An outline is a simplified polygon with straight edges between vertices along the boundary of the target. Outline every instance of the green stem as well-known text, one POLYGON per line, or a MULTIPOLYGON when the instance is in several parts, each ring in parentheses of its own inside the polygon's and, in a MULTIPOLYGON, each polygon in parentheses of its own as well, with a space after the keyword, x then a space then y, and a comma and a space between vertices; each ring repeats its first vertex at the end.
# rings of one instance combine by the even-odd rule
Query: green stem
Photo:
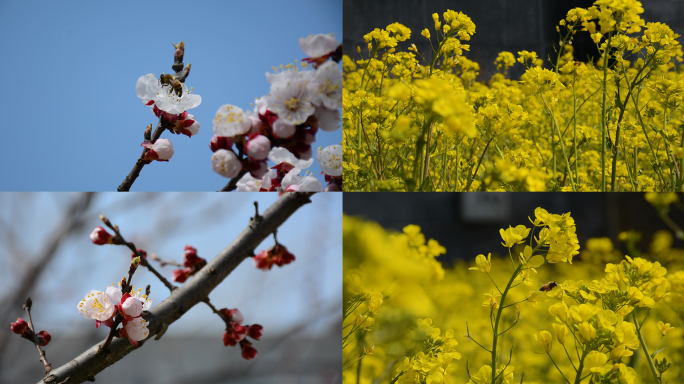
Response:
POLYGON ((496 383, 497 351, 498 331, 499 323, 501 316, 502 312, 504 308, 503 304, 513 282, 516 277, 520 271, 523 265, 522 266, 522 262, 515 270, 506 287, 502 294, 495 322, 493 331, 492 354, 492 383, 496 383))
MULTIPOLYGON (((546 108, 552 116, 553 121, 553 125, 556 129, 559 135, 559 142, 561 146, 562 152, 565 162, 567 171, 570 172, 571 168, 569 164, 568 158, 566 154, 564 143, 562 136, 553 112, 548 105, 545 100, 543 94, 539 93, 542 99, 546 108)), ((576 187, 573 178, 570 178, 571 183, 573 192, 576 192, 576 187)), ((554 173, 555 171, 555 164, 554 166, 554 173)))
POLYGON ((547 352, 547 354, 551 360, 554 365, 565 380, 568 384, 570 384, 569 380, 567 379, 563 373, 559 368, 553 359, 550 355, 551 354, 547 352))
POLYGON ((636 311, 632 311, 633 319, 636 327, 638 338, 647 359, 649 367, 657 384, 660 381, 652 358, 651 357, 645 342, 642 335, 640 326, 636 315, 636 311))
POLYGON ((485 147, 472 176, 468 174, 469 178, 469 179, 464 192, 468 192, 472 183, 472 182, 477 174, 477 173, 482 162, 484 156, 489 146, 493 139, 493 136, 487 143, 486 147, 485 147))
POLYGON ((360 357, 351 363, 346 367, 343 370, 343 371, 349 368, 355 364, 355 363, 359 361, 364 357, 367 355, 364 352, 360 357))
POLYGON ((585 358, 588 353, 588 352, 586 349, 583 353, 579 363, 579 365, 576 376, 575 380, 575 384, 580 384, 581 380, 583 379, 581 376, 583 368, 583 363, 585 358))
POLYGON ((610 34, 606 43, 606 48, 603 55, 603 68, 602 91, 603 98, 602 103, 601 128, 601 191, 606 193, 605 166, 605 162, 606 144, 605 140, 607 133, 606 115, 607 93, 607 79, 608 55, 610 48, 611 35, 610 34))

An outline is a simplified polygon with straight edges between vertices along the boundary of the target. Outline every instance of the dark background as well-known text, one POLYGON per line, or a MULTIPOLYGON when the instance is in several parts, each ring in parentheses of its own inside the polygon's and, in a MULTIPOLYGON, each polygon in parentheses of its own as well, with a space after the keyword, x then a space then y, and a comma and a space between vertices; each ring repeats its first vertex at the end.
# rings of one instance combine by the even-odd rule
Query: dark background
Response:
MULTIPOLYGON (((362 37, 376 28, 384 28, 391 23, 398 22, 412 29, 411 39, 398 45, 405 50, 411 43, 415 43, 421 53, 429 60, 432 56, 428 41, 419 34, 425 28, 429 29, 434 40, 434 24, 431 14, 438 13, 443 24, 443 13, 448 9, 463 13, 470 17, 476 26, 476 32, 468 43, 471 51, 464 53, 466 57, 479 63, 481 68, 479 80, 488 80, 495 71, 494 60, 500 51, 509 51, 516 55, 520 50, 536 51, 539 57, 545 60, 545 67, 549 68, 547 56, 555 62, 554 42, 558 47, 559 35, 554 28, 570 9, 577 7, 587 8, 594 3, 589 0, 393 0, 345 0, 343 6, 344 52, 356 59, 360 58, 355 47, 360 46, 364 55, 368 55, 367 46, 362 37)), ((662 22, 667 24, 677 33, 684 36, 684 0, 643 0, 642 5, 645 11, 641 16, 646 22, 662 22)), ((596 58, 598 53, 587 32, 578 32, 573 43, 575 60, 586 61, 588 56, 596 58)), ((516 65, 508 71, 512 78, 518 78, 525 69, 520 65, 516 65)))
MULTIPOLYGON (((595 237, 609 237, 617 249, 624 245, 617 240, 619 232, 633 229, 642 232, 641 250, 646 250, 654 231, 668 228, 659 217, 656 210, 645 200, 643 193, 514 193, 431 193, 422 192, 418 193, 345 193, 343 199, 344 214, 357 216, 377 222, 385 228, 400 231, 408 224, 420 225, 427 239, 434 238, 447 249, 447 254, 439 257, 440 262, 449 263, 457 259, 472 259, 477 255, 504 251, 504 247, 496 247, 501 241, 499 229, 522 224, 531 227, 528 217, 534 218, 534 208, 541 207, 552 213, 559 214, 570 212, 576 223, 581 249, 584 249, 586 240, 595 237)), ((684 224, 684 214, 672 206, 670 217, 677 223, 684 224)), ((684 241, 675 239, 674 247, 684 248, 684 241)))

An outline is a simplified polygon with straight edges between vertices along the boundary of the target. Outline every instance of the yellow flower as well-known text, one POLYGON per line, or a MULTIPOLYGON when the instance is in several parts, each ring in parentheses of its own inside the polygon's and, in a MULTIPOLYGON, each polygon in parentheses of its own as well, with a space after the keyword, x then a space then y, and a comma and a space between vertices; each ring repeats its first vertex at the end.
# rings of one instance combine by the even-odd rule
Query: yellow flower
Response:
POLYGON ((502 245, 510 249, 513 245, 523 243, 531 230, 523 225, 519 225, 514 228, 509 226, 509 228, 505 230, 501 228, 499 232, 504 242, 502 245))
POLYGON ((565 337, 568 333, 568 328, 564 325, 553 323, 553 327, 554 329, 559 343, 564 344, 565 338, 565 337))
POLYGON ((536 308, 537 302, 537 297, 539 293, 538 291, 530 291, 527 295, 527 301, 533 303, 533 304, 536 308))
POLYGON ((428 29, 426 28, 421 32, 422 33, 420 34, 428 39, 430 39, 430 33, 428 29))
POLYGON ((374 347, 374 343, 371 344, 371 345, 365 348, 364 349, 365 354, 369 355, 373 353, 374 347))
POLYGON ((549 332, 545 330, 540 332, 539 336, 535 335, 535 339, 544 347, 545 353, 549 353, 551 349, 552 345, 552 336, 549 332))
POLYGON ((666 324, 661 321, 658 321, 658 327, 660 330, 663 336, 671 330, 675 328, 670 326, 670 323, 666 323, 666 324))
POLYGON ((609 357, 604 354, 597 351, 590 351, 586 356, 584 360, 585 367, 589 369, 592 373, 601 374, 601 375, 606 374, 612 370, 614 364, 607 363, 609 357))
POLYGON ((374 314, 378 312, 380 306, 382 305, 383 301, 383 295, 379 293, 375 293, 377 294, 371 294, 368 306, 369 311, 374 314))
POLYGON ((491 268, 491 253, 489 253, 486 258, 485 256, 481 254, 477 256, 475 262, 478 267, 470 267, 469 270, 478 270, 483 273, 485 273, 490 272, 491 268))
POLYGON ((595 338, 596 336, 596 331, 594 327, 590 324, 588 322, 584 321, 579 326, 579 331, 581 339, 586 343, 587 342, 595 338))

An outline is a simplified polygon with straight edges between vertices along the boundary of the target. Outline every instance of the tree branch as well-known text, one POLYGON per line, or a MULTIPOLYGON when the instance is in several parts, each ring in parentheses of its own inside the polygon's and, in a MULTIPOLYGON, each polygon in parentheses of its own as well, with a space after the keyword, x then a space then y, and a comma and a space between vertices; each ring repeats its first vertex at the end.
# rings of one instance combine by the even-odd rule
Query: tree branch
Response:
POLYGON ((237 187, 237 183, 247 172, 246 170, 242 170, 239 174, 228 182, 220 191, 223 192, 229 192, 235 190, 237 187))
MULTIPOLYGON (((149 322, 149 338, 163 331, 164 327, 174 322, 195 305, 208 297, 209 293, 229 275, 257 246, 280 226, 295 212, 304 205, 311 202, 309 198, 313 193, 286 193, 262 214, 263 220, 251 224, 228 246, 195 275, 189 282, 173 291, 169 297, 150 310, 145 320, 149 322)), ((69 384, 80 383, 91 378, 136 349, 125 339, 115 339, 111 345, 111 354, 97 354, 99 344, 93 346, 63 366, 52 370, 50 374, 39 383, 50 383, 62 381, 69 377, 69 384)), ((148 340, 139 341, 139 348, 148 340)))
MULTIPOLYGON (((148 148, 144 148, 142 153, 140 157, 136 162, 129 174, 120 185, 117 189, 118 192, 129 191, 131 187, 140 174, 140 173, 145 165, 150 163, 150 161, 144 159, 145 154, 150 150, 148 148)), ((150 142, 153 144, 157 141, 165 129, 162 124, 161 117, 150 142)), ((147 133, 144 135, 147 136, 147 133)))

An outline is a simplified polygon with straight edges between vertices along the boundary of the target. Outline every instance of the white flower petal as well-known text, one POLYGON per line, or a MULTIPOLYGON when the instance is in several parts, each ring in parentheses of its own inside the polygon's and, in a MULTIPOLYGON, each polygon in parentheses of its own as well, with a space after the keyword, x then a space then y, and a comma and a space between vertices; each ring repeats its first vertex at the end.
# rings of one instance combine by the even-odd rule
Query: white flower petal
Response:
POLYGON ((243 110, 236 106, 227 104, 221 106, 218 110, 215 116, 213 130, 216 135, 223 137, 233 137, 245 134, 250 131, 252 124, 251 120, 247 114, 245 114, 243 110))
POLYGON ((107 320, 112 317, 115 310, 115 303, 111 302, 106 294, 101 291, 91 290, 78 305, 77 308, 80 314, 85 318, 103 321, 107 320))
POLYGON ((268 158, 277 165, 283 163, 288 163, 300 169, 300 170, 309 168, 312 164, 314 160, 312 158, 306 161, 298 159, 291 152, 285 148, 281 147, 273 147, 270 152, 268 158))
POLYGON ((150 323, 139 317, 127 322, 125 327, 126 333, 130 339, 137 341, 145 340, 149 334, 149 330, 147 327, 150 323))
POLYGON ((342 176, 343 171, 342 168, 342 145, 331 145, 324 149, 321 147, 318 148, 317 158, 320 166, 324 173, 330 176, 342 176))
POLYGON ((136 89, 135 87, 137 97, 141 99, 143 104, 147 104, 151 99, 146 92, 147 84, 151 82, 157 82, 156 78, 155 78, 154 74, 148 74, 142 76, 137 80, 136 85, 136 89))
POLYGON ((340 44, 336 38, 331 34, 326 35, 324 34, 319 34, 315 35, 311 35, 306 38, 300 38, 299 43, 301 48, 309 57, 314 58, 328 54, 333 51, 335 51, 340 44))
POLYGON ((338 109, 328 109, 321 107, 316 108, 315 115, 318 123, 318 127, 322 130, 326 132, 333 132, 341 128, 340 113, 338 109))
POLYGON ((342 107, 342 72, 338 63, 331 61, 327 62, 314 71, 315 77, 312 81, 308 83, 308 87, 312 95, 312 103, 317 106, 323 106, 329 109, 336 109, 342 107))

